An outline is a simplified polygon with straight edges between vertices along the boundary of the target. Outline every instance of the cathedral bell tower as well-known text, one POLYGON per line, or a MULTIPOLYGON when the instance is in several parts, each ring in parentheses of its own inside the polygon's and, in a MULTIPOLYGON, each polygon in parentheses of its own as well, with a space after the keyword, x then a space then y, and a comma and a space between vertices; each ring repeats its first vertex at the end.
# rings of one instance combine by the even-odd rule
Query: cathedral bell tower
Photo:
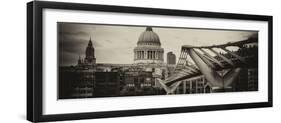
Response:
POLYGON ((96 64, 95 51, 95 50, 92 43, 91 38, 90 39, 88 43, 88 45, 86 49, 85 54, 84 64, 87 65, 95 65, 96 64))

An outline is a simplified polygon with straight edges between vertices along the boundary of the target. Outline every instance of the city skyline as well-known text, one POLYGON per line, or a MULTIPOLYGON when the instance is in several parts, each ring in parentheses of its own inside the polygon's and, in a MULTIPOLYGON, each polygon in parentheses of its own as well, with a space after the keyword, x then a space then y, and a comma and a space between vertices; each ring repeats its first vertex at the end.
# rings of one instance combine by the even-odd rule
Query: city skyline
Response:
MULTIPOLYGON (((86 24, 64 23, 62 24, 58 23, 59 31, 59 37, 58 37, 60 45, 59 51, 60 55, 60 65, 65 66, 72 65, 76 65, 79 57, 84 57, 85 49, 87 45, 90 38, 92 39, 95 50, 96 58, 96 63, 130 64, 134 63, 133 62, 134 54, 133 49, 137 46, 137 42, 140 34, 145 31, 145 27, 126 26, 114 25, 104 25, 86 24)), ((168 52, 172 52, 178 57, 180 53, 181 47, 183 45, 192 45, 196 46, 203 45, 208 45, 221 44, 229 42, 242 40, 246 39, 252 35, 258 33, 254 31, 244 31, 222 30, 197 29, 177 28, 167 28, 153 27, 153 31, 159 35, 162 47, 164 50, 164 61, 167 61, 166 55, 168 52)))
POLYGON ((155 27, 149 26, 141 27, 86 24, 80 24, 58 23, 59 55, 59 99, 80 98, 114 97, 119 96, 133 96, 156 95, 207 93, 248 91, 258 91, 258 32, 252 31, 217 30, 155 27))

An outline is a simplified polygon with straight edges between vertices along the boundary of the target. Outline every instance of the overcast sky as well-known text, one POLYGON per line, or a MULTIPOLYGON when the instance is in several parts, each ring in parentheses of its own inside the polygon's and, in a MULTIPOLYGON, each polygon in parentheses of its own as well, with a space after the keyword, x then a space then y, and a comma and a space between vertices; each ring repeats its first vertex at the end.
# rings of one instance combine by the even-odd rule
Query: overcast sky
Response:
MULTIPOLYGON (((146 27, 126 26, 100 25, 90 24, 58 23, 58 27, 59 53, 60 65, 76 65, 79 55, 83 58, 85 57, 85 51, 90 38, 91 37, 95 50, 95 54, 97 63, 106 63, 125 64, 129 64, 133 63, 134 54, 133 49, 137 46, 137 42, 140 34, 145 31, 146 27)), ((159 35, 162 46, 161 46, 164 50, 165 55, 163 56, 166 63, 166 53, 172 51, 176 55, 177 59, 180 53, 181 45, 187 45, 202 46, 218 44, 224 44, 224 43, 246 39, 257 32, 249 31, 212 30, 204 29, 171 28, 165 28, 153 27, 153 31, 159 35)))

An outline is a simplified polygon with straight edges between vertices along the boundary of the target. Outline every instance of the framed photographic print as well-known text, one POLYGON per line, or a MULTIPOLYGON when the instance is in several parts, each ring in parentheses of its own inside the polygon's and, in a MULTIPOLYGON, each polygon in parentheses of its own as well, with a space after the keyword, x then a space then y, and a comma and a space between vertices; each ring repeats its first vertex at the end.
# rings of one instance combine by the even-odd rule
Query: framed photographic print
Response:
POLYGON ((27 4, 27 85, 27 120, 35 122, 71 120, 128 116, 162 114, 220 110, 265 107, 272 107, 272 16, 194 11, 175 10, 155 8, 146 8, 75 3, 49 2, 43 1, 34 1, 27 4))

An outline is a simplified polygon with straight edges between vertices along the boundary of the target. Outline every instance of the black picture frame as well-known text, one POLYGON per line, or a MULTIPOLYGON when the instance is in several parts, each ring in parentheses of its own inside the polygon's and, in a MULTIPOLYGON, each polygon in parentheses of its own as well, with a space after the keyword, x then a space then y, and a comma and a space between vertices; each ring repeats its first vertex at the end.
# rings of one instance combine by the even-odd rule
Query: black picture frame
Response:
POLYGON ((86 4, 74 3, 52 2, 38 1, 35 1, 27 3, 27 120, 34 122, 59 121, 68 120, 91 119, 95 118, 118 117, 128 116, 147 115, 163 114, 176 113, 195 112, 204 111, 225 110, 234 109, 257 108, 262 107, 273 107, 272 84, 272 69, 273 51, 272 49, 273 43, 272 39, 273 35, 272 31, 273 23, 273 16, 240 14, 211 12, 193 11, 178 10, 164 9, 148 8, 132 7, 118 6, 100 5, 86 4), (213 105, 201 106, 181 107, 149 109, 129 110, 100 112, 82 113, 59 114, 57 115, 43 115, 42 110, 43 109, 42 104, 42 87, 43 89, 42 80, 42 73, 43 69, 42 64, 42 44, 43 46, 42 39, 42 19, 43 15, 42 10, 46 8, 53 9, 76 10, 110 12, 124 13, 141 14, 160 15, 179 16, 198 17, 211 18, 230 19, 249 20, 264 21, 268 22, 268 101, 264 102, 235 104, 213 105))

